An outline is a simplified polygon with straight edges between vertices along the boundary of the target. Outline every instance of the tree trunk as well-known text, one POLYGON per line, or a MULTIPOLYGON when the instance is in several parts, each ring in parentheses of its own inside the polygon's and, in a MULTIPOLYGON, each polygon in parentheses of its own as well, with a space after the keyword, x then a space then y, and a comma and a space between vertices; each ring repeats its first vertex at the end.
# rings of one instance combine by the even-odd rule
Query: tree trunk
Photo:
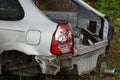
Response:
POLYGON ((87 0, 86 3, 92 6, 92 4, 97 0, 87 0))
POLYGON ((76 7, 72 1, 70 0, 46 0, 47 4, 46 10, 47 9, 48 10, 52 10, 55 11, 53 10, 60 11, 76 11, 76 7))
POLYGON ((86 0, 90 2, 95 2, 95 0, 86 0))

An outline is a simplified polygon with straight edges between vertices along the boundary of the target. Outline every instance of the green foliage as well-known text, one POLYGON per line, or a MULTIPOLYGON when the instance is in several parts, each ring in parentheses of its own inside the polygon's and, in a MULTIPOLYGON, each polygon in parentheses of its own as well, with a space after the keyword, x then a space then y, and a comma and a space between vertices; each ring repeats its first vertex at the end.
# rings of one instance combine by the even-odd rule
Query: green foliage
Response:
POLYGON ((46 1, 47 0, 38 0, 39 4, 40 2, 41 10, 46 10, 46 4, 47 6, 46 1))
MULTIPOLYGON (((94 7, 101 12, 109 16, 113 19, 115 27, 115 38, 111 43, 111 44, 115 42, 120 43, 120 6, 119 8, 120 4, 120 0, 95 0, 97 1, 93 4, 93 8, 94 7)), ((107 62, 106 60, 108 67, 109 68, 111 69, 114 68, 117 70, 117 74, 119 77, 120 73, 120 62, 116 60, 108 59, 107 58, 107 62)), ((101 74, 101 76, 94 76, 93 75, 92 80, 104 80, 104 78, 101 74)), ((113 49, 114 53, 116 53, 115 49, 114 51, 113 49)), ((118 58, 120 57, 119 55, 118 58)), ((117 80, 119 79, 114 79, 117 80)))
POLYGON ((113 20, 115 25, 115 41, 120 43, 120 39, 119 38, 120 38, 120 35, 119 32, 120 32, 120 7, 119 7, 120 6, 120 0, 96 0, 96 2, 94 3, 94 5, 93 5, 98 10, 103 13, 111 17, 113 20), (119 34, 119 35, 118 35, 119 34))
POLYGON ((109 59, 105 62, 107 62, 108 68, 112 69, 115 68, 117 72, 117 75, 120 75, 120 65, 119 61, 113 60, 109 60, 109 59))
POLYGON ((97 76, 92 76, 92 80, 103 80, 104 76, 102 75, 95 75, 97 76))

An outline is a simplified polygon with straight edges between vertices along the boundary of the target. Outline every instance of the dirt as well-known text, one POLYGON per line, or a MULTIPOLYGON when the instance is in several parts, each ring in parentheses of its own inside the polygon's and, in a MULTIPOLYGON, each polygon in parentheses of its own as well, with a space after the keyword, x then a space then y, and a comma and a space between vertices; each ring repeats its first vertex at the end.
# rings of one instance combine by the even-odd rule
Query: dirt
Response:
MULTIPOLYGON (((106 53, 106 58, 113 61, 116 61, 116 63, 120 62, 120 44, 119 43, 115 43, 115 42, 111 44, 110 49, 108 53, 107 55, 106 53)), ((103 79, 106 80, 120 80, 120 75, 115 75, 117 76, 107 76, 103 79)))
POLYGON ((120 80, 120 76, 114 77, 107 76, 104 80, 120 80))
POLYGON ((107 55, 106 56, 107 59, 117 60, 118 61, 119 60, 120 62, 120 44, 118 43, 112 43, 110 47, 110 49, 107 55))
MULTIPOLYGON (((106 59, 113 60, 117 62, 120 62, 120 44, 115 42, 111 43, 110 49, 106 55, 106 59)), ((120 75, 115 75, 117 76, 106 76, 102 79, 98 79, 99 80, 120 80, 120 75)), ((66 77, 68 80, 84 80, 84 79, 82 79, 78 77, 71 77, 71 79, 70 79, 66 77)), ((62 76, 60 77, 59 78, 59 79, 57 77, 53 77, 56 79, 53 79, 53 80, 66 80, 64 77, 66 76, 62 76), (63 78, 65 79, 62 79, 63 78)), ((85 75, 85 80, 90 80, 91 80, 89 76, 87 75, 85 75)), ((42 80, 40 79, 25 79, 28 80, 42 80)), ((47 79, 48 80, 52 80, 52 79, 47 79)), ((19 77, 18 76, 18 78, 19 78, 19 77)), ((97 79, 96 79, 96 80, 97 80, 97 79)))

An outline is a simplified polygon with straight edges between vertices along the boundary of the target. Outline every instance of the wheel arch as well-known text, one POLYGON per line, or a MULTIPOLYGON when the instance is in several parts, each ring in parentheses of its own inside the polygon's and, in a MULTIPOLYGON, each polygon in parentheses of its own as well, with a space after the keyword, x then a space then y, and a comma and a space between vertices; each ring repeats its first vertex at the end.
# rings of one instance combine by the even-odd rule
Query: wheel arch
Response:
POLYGON ((27 54, 28 55, 39 55, 39 53, 32 45, 28 45, 23 43, 13 42, 15 43, 11 42, 8 42, 10 43, 6 43, 1 46, 1 53, 3 53, 5 51, 15 51, 27 54))

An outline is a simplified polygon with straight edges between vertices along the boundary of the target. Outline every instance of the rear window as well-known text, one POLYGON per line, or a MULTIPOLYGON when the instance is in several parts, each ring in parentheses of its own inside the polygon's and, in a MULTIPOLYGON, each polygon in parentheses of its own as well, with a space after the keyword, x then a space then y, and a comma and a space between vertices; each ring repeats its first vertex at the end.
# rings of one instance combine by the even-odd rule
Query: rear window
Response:
POLYGON ((20 20, 24 17, 24 13, 23 9, 18 1, 19 0, 0 0, 0 20, 6 20, 13 21, 20 20))

